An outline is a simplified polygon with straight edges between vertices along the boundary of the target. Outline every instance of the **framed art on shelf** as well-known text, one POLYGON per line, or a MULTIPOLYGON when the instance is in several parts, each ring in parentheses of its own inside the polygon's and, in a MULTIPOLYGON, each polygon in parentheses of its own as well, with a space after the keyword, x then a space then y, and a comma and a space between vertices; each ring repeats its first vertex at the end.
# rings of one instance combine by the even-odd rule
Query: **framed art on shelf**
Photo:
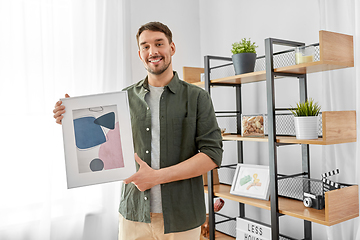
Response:
POLYGON ((62 125, 67 179, 67 187, 71 188, 122 180, 126 179, 136 172, 130 114, 127 91, 116 92, 68 98, 61 99, 67 111, 63 114, 62 125))
POLYGON ((270 181, 269 168, 268 166, 258 165, 242 164, 238 164, 236 169, 231 188, 230 193, 236 195, 261 199, 265 200, 269 200, 269 185, 270 181))

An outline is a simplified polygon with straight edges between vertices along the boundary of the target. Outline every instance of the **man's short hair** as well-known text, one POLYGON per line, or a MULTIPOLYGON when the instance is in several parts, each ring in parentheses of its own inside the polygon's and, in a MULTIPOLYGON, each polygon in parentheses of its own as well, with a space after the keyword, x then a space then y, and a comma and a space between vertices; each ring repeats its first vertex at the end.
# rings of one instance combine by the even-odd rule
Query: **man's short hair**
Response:
POLYGON ((160 22, 150 22, 141 26, 138 31, 136 37, 138 45, 139 47, 139 38, 142 32, 146 30, 161 32, 163 32, 168 40, 169 41, 169 45, 172 41, 172 33, 170 29, 164 24, 160 22))

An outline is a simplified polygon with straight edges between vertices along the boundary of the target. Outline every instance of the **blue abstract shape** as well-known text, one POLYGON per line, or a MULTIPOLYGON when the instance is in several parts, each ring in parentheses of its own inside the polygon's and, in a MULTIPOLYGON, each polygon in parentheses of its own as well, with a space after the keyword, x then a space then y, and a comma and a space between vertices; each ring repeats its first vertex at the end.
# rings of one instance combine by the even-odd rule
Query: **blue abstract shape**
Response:
POLYGON ((76 146, 80 149, 85 149, 93 147, 101 144, 105 142, 106 142, 106 138, 100 126, 94 123, 95 118, 93 117, 84 117, 82 118, 74 119, 74 126, 75 134, 76 146))
POLYGON ((100 125, 109 129, 114 129, 115 127, 115 114, 114 112, 110 112, 110 113, 105 114, 97 118, 94 122, 96 124, 100 125))
POLYGON ((90 163, 90 168, 93 172, 95 171, 99 171, 103 170, 104 166, 104 162, 100 159, 98 158, 93 159, 90 163))

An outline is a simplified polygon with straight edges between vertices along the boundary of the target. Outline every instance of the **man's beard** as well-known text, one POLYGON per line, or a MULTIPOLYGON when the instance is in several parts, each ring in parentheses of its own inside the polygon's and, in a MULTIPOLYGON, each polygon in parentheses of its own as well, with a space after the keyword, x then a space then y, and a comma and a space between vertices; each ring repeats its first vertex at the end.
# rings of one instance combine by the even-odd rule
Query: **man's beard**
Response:
POLYGON ((161 69, 153 70, 149 67, 147 66, 144 68, 150 73, 156 75, 160 75, 168 69, 171 63, 171 59, 170 62, 162 68, 161 69))

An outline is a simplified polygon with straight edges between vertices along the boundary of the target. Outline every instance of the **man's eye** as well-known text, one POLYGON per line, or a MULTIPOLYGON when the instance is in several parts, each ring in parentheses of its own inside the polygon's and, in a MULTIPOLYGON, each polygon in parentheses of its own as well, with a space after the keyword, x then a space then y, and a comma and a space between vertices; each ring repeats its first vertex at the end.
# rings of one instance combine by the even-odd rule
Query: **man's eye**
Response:
POLYGON ((146 50, 150 47, 146 46, 145 46, 141 49, 146 50))
POLYGON ((158 43, 157 45, 158 47, 164 44, 161 43, 158 43))

